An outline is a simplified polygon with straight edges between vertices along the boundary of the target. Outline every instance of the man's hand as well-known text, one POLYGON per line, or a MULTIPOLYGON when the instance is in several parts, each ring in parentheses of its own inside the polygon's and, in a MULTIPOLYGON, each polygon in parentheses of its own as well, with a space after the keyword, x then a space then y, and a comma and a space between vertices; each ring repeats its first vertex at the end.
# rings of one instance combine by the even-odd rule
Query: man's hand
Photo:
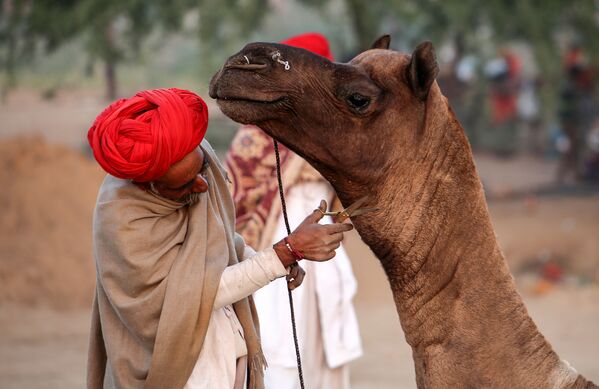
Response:
MULTIPOLYGON (((347 223, 341 223, 321 225, 317 222, 324 216, 319 210, 314 210, 287 238, 289 244, 296 250, 303 254, 306 259, 314 261, 326 261, 332 259, 335 255, 335 251, 340 245, 343 238, 343 233, 352 230, 353 226, 347 223)), ((287 267, 296 262, 296 259, 286 246, 283 240, 273 246, 284 266, 287 267)))
POLYGON ((302 267, 297 264, 290 266, 289 273, 286 277, 288 284, 288 289, 293 290, 302 284, 305 276, 305 272, 302 267))
POLYGON ((339 223, 322 225, 318 223, 324 215, 318 210, 316 210, 306 218, 291 234, 287 239, 291 246, 303 254, 306 259, 316 261, 326 261, 332 259, 335 255, 335 251, 340 245, 343 239, 343 233, 352 230, 353 226, 347 223, 339 223))

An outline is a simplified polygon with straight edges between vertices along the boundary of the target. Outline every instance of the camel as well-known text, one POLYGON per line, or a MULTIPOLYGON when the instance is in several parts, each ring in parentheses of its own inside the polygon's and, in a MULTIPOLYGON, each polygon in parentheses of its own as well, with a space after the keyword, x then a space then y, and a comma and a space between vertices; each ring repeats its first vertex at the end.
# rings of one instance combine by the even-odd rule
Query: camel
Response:
POLYGON ((271 43, 251 43, 227 60, 210 82, 210 96, 216 99, 222 112, 237 122, 256 125, 306 159, 332 184, 344 207, 369 194, 368 207, 377 207, 379 211, 352 218, 355 228, 380 261, 388 278, 407 343, 412 346, 417 388, 599 388, 559 358, 529 316, 496 239, 482 188, 469 144, 462 128, 435 81, 439 69, 431 42, 421 43, 411 55, 389 50, 390 36, 384 36, 348 63, 335 63, 302 49, 271 43))

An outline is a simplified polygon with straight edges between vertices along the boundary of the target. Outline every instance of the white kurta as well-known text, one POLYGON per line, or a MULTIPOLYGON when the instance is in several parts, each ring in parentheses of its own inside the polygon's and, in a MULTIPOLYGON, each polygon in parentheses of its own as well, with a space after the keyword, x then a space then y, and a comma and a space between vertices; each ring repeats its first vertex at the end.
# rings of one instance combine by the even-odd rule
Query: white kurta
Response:
POLYGON ((256 253, 247 245, 244 254, 245 261, 226 268, 221 277, 205 339, 197 361, 184 389, 233 389, 235 379, 237 358, 247 355, 242 328, 236 316, 231 304, 248 296, 260 288, 279 277, 286 275, 287 271, 272 248, 256 253))
MULTIPOLYGON (((304 261, 300 263, 306 271, 306 277, 303 284, 293 292, 296 321, 306 387, 313 389, 344 389, 349 387, 349 371, 347 363, 362 355, 362 350, 357 320, 352 302, 357 289, 357 285, 348 256, 342 246, 336 252, 336 257, 330 261, 319 263, 304 261)), ((299 380, 297 374, 295 351, 293 342, 286 279, 278 279, 254 293, 254 300, 259 314, 262 345, 268 364, 265 374, 265 389, 294 389, 299 387, 299 380)), ((331 199, 333 190, 328 183, 319 181, 302 183, 292 187, 286 197, 289 220, 292 230, 311 212, 317 207, 321 199, 331 199)), ((281 216, 273 243, 287 235, 282 216, 281 216)), ((332 223, 331 219, 327 217, 320 223, 332 223)))

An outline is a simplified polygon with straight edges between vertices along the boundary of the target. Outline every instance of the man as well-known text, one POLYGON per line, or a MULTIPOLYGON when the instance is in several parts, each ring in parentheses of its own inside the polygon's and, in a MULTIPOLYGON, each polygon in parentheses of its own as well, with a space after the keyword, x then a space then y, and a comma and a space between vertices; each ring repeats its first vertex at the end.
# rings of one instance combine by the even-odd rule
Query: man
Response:
MULTIPOLYGON (((294 302, 305 383, 308 389, 349 389, 349 362, 359 357, 362 353, 359 329, 352 301, 357 289, 357 284, 353 274, 350 261, 344 249, 340 246, 334 259, 322 264, 305 263, 307 277, 302 287, 294 291, 294 302)), ((249 245, 258 250, 268 247, 286 235, 280 204, 276 173, 274 149, 272 141, 263 131, 254 126, 242 126, 237 133, 227 156, 227 164, 233 183, 233 196, 236 206, 236 217, 237 229, 249 245)), ((275 281, 257 292, 254 297, 261 324, 261 338, 268 365, 265 375, 265 385, 267 389, 294 389, 299 387, 295 350, 291 335, 291 323, 285 282, 275 281)), ((280 157, 290 226, 300 224, 304 214, 313 209, 313 204, 324 198, 333 203, 335 194, 330 184, 304 160, 280 144, 280 157)), ((332 60, 328 42, 321 34, 307 33, 289 39, 281 43, 306 49, 332 60)))
POLYGON ((349 225, 319 225, 320 211, 315 211, 289 236, 275 245, 257 253, 244 245, 243 239, 234 233, 234 206, 226 185, 226 174, 207 141, 203 141, 208 119, 206 105, 200 97, 191 92, 177 89, 160 89, 136 93, 134 97, 117 101, 98 116, 88 134, 88 139, 97 161, 108 173, 99 191, 93 222, 93 238, 97 275, 97 286, 93 307, 88 369, 88 388, 179 388, 200 389, 262 388, 264 361, 258 335, 258 323, 250 294, 274 279, 288 274, 291 288, 301 284, 303 274, 294 264, 302 258, 319 261, 331 259, 349 225))
POLYGON ((492 125, 487 132, 486 136, 480 140, 486 143, 487 147, 501 157, 509 157, 516 151, 518 126, 518 116, 517 103, 522 81, 521 79, 522 67, 520 58, 512 51, 506 48, 501 49, 499 57, 489 62, 486 67, 487 74, 490 79, 490 94, 492 125))
POLYGON ((564 135, 563 140, 558 146, 558 150, 562 153, 556 173, 557 183, 563 185, 576 183, 582 180, 584 176, 584 166, 583 157, 585 153, 585 141, 589 130, 597 114, 593 94, 593 79, 591 70, 588 65, 581 46, 576 43, 571 45, 564 59, 564 77, 562 77, 562 85, 560 89, 560 108, 558 112, 561 126, 561 131, 564 135))

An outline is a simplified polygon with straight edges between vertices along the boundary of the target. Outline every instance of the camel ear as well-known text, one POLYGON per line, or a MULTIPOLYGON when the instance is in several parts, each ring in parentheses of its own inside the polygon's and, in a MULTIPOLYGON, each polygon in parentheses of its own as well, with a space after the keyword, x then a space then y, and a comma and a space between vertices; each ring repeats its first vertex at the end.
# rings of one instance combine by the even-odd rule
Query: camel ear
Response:
POLYGON ((370 49, 382 49, 386 50, 389 49, 390 43, 390 39, 391 41, 390 35, 387 34, 380 37, 371 45, 370 49))
POLYGON ((412 90, 417 97, 421 100, 426 100, 431 86, 435 80, 439 72, 439 68, 437 62, 435 52, 431 42, 426 41, 420 44, 414 51, 412 55, 411 60, 407 68, 407 79, 412 90))

